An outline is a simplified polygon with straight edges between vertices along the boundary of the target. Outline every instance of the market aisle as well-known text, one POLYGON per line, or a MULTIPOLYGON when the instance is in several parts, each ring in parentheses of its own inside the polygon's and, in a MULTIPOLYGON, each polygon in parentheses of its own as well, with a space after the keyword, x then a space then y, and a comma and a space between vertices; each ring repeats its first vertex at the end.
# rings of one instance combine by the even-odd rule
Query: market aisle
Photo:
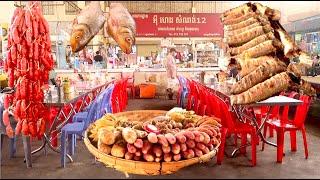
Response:
POLYGON ((169 110, 176 106, 176 98, 175 100, 157 99, 130 99, 128 103, 128 105, 126 111, 135 110, 169 110))
MULTIPOLYGON (((319 139, 320 135, 320 128, 310 124, 307 127, 307 137, 309 148, 309 159, 305 161, 301 134, 299 132, 297 136, 298 150, 295 154, 289 151, 289 132, 286 136, 285 150, 286 154, 282 164, 275 163, 276 157, 276 148, 267 145, 264 152, 260 152, 261 144, 258 148, 257 155, 257 167, 250 167, 251 151, 249 147, 247 150, 247 157, 242 156, 232 159, 226 157, 221 166, 216 165, 216 158, 205 164, 199 164, 187 167, 174 174, 165 176, 158 176, 153 178, 177 178, 181 179, 202 178, 319 178, 320 172, 317 168, 320 162, 320 156, 316 153, 319 149, 320 145, 319 139)), ((67 168, 60 168, 60 155, 49 150, 47 157, 43 151, 33 156, 33 168, 27 169, 23 161, 24 156, 23 151, 21 138, 18 138, 16 158, 8 160, 8 140, 6 137, 4 141, 3 157, 0 178, 56 178, 60 179, 67 178, 75 178, 79 179, 84 178, 108 178, 112 179, 117 178, 125 178, 124 174, 110 168, 106 168, 101 162, 94 163, 94 158, 85 147, 84 143, 79 141, 74 158, 74 163, 67 163, 67 168)), ((159 109, 168 110, 175 106, 176 100, 169 101, 165 100, 151 99, 145 100, 138 99, 134 100, 129 100, 127 110, 150 109, 159 109)), ((130 178, 149 178, 145 176, 130 175, 130 178)), ((40 142, 34 141, 32 147, 34 149, 40 145, 40 142)), ((230 154, 232 151, 232 146, 228 146, 226 150, 230 154)), ((319 112, 320 106, 318 106, 312 110, 319 112)), ((230 144, 232 139, 226 143, 230 144)), ((272 141, 277 140, 274 137, 272 141)))

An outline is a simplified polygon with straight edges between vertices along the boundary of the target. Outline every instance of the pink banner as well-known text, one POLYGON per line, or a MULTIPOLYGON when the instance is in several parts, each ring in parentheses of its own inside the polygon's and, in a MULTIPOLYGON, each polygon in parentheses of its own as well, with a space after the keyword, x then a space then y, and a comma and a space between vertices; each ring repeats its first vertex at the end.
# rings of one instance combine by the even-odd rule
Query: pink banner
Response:
POLYGON ((216 13, 133 13, 132 15, 136 23, 137 33, 136 37, 223 37, 223 26, 219 18, 220 14, 216 13))

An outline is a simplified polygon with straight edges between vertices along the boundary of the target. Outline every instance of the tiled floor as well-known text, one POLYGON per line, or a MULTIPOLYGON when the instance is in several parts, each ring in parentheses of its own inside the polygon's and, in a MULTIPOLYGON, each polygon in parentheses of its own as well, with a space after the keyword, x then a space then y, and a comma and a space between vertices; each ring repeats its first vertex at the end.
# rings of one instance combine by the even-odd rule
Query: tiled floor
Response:
MULTIPOLYGON (((302 137, 300 133, 297 134, 298 148, 297 152, 290 153, 289 134, 286 134, 285 143, 285 156, 282 164, 276 164, 276 148, 267 145, 264 151, 260 151, 261 143, 257 152, 257 167, 250 167, 251 149, 247 148, 247 156, 239 156, 235 158, 225 158, 221 166, 216 164, 216 158, 213 158, 209 163, 201 164, 197 164, 183 169, 178 172, 171 175, 152 177, 153 178, 199 179, 212 178, 320 178, 320 173, 319 169, 320 159, 320 103, 318 102, 311 107, 307 123, 307 137, 309 148, 309 157, 306 161, 304 157, 304 152, 302 142, 302 137)), ((94 164, 94 159, 83 143, 79 141, 76 150, 73 163, 67 163, 67 168, 60 168, 60 155, 49 150, 47 156, 44 155, 43 151, 33 156, 33 167, 28 170, 23 162, 24 157, 21 138, 18 139, 16 157, 12 159, 8 159, 8 139, 5 138, 4 143, 2 164, 1 169, 1 178, 25 178, 29 179, 44 178, 75 178, 79 179, 86 178, 110 179, 119 178, 126 178, 124 174, 115 170, 106 167, 102 164, 98 162, 94 164)), ((153 100, 130 100, 126 110, 147 109, 155 109, 168 110, 175 106, 175 101, 151 99, 153 100)), ((152 178, 147 176, 134 175, 130 175, 129 178, 152 178)), ((41 142, 32 142, 33 149, 37 148, 41 142)), ((227 152, 232 153, 232 146, 228 146, 227 152)), ((275 141, 276 137, 269 140, 275 141)))

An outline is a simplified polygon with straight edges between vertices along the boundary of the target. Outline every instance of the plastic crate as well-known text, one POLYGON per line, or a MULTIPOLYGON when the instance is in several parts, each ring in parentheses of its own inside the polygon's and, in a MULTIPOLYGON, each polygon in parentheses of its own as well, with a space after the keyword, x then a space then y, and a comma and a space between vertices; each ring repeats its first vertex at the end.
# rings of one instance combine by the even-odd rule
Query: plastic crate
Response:
POLYGON ((154 98, 156 93, 156 85, 152 84, 140 84, 139 86, 140 94, 139 92, 140 98, 154 98))

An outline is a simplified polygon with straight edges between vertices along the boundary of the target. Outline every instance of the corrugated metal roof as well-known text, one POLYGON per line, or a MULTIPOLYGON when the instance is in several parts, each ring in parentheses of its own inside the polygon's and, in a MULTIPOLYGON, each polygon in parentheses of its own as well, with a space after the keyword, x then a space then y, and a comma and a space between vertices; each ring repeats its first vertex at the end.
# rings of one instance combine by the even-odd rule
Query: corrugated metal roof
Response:
POLYGON ((284 25, 283 27, 289 32, 298 32, 302 31, 303 32, 320 31, 320 15, 316 15, 318 16, 315 16, 308 18, 296 21, 292 23, 284 25))

